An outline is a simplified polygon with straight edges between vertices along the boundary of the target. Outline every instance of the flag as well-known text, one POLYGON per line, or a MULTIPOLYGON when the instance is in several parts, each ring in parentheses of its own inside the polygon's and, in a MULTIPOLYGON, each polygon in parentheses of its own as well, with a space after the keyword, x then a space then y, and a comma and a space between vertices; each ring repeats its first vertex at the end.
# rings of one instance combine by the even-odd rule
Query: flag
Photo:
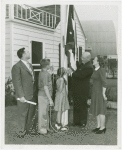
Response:
POLYGON ((77 32, 76 27, 76 23, 75 21, 74 33, 74 37, 75 49, 75 61, 79 60, 78 59, 78 55, 77 42, 77 32))
POLYGON ((69 7, 68 19, 67 28, 66 41, 65 50, 65 54, 68 55, 68 50, 72 49, 72 51, 74 54, 75 56, 75 48, 74 33, 74 6, 73 5, 69 5, 69 7))
POLYGON ((74 7, 73 5, 69 5, 69 10, 68 12, 67 25, 66 40, 65 53, 68 59, 68 67, 73 68, 74 70, 76 69, 75 64, 76 66, 77 54, 77 38, 76 27, 76 23, 74 19, 74 7))

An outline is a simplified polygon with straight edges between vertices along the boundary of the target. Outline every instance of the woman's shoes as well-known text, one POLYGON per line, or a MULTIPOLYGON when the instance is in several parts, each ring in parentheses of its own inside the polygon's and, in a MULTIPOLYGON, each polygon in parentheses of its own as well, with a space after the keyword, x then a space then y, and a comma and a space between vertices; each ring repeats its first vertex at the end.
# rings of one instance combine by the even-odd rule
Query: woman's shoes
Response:
POLYGON ((104 130, 99 130, 96 132, 94 133, 97 134, 101 134, 106 132, 106 128, 102 129, 104 130))
POLYGON ((92 132, 96 132, 101 128, 96 128, 92 130, 92 132))

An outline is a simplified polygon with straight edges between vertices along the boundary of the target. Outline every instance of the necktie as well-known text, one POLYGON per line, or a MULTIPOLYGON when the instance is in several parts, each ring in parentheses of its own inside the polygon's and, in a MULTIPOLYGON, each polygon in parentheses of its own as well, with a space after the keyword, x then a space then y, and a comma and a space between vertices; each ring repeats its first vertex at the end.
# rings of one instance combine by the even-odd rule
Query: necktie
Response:
POLYGON ((30 63, 27 62, 28 68, 33 78, 33 83, 34 81, 34 77, 33 72, 30 66, 30 63))

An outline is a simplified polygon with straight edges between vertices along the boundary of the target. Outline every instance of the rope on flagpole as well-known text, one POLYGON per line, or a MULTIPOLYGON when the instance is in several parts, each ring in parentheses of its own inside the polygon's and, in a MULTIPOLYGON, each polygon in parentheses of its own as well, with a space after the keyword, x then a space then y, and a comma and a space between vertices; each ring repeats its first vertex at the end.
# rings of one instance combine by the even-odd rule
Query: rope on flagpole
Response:
MULTIPOLYGON (((54 5, 55 7, 55 13, 54 18, 55 16, 54 20, 55 18, 54 23, 54 30, 53 43, 53 58, 54 56, 54 43, 55 37, 55 33, 56 29, 55 31, 56 23, 56 5, 54 5)), ((52 75, 53 85, 54 83, 54 62, 52 62, 53 72, 52 71, 52 75)))

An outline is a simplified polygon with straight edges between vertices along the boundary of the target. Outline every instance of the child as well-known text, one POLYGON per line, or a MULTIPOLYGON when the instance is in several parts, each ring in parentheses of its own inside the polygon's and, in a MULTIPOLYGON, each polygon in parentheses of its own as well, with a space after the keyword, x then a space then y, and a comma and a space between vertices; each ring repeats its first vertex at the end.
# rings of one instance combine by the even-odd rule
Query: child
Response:
MULTIPOLYGON (((63 68, 59 68, 57 71, 57 75, 58 77, 56 83, 57 88, 56 93, 55 103, 55 107, 54 108, 56 112, 57 110, 57 121, 55 125, 55 127, 59 130, 61 127, 61 130, 67 130, 67 128, 65 127, 63 127, 62 120, 61 122, 63 112, 64 112, 69 109, 68 94, 66 88, 67 83, 64 77, 66 74, 66 70, 62 67, 63 68)), ((68 120, 67 121, 68 123, 68 120)))

